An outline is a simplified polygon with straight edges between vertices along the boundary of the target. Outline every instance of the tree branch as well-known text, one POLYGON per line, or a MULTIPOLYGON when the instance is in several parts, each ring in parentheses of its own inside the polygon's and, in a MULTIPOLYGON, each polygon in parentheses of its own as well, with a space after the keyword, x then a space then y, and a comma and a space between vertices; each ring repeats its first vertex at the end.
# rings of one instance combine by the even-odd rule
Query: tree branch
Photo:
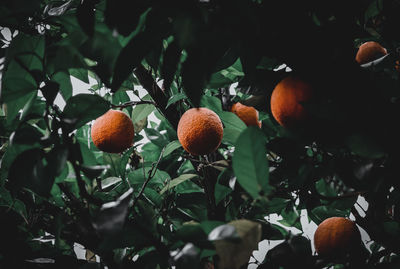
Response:
POLYGON ((140 190, 138 195, 135 198, 132 204, 132 207, 134 207, 141 196, 142 196, 145 189, 150 180, 153 178, 157 170, 159 164, 162 158, 163 154, 165 150, 165 147, 164 147, 160 154, 159 158, 156 164, 154 165, 153 163, 153 166, 151 170, 150 169, 149 174, 147 178, 143 184, 141 190, 140 190))
MULTIPOLYGON (((150 72, 143 67, 143 65, 139 65, 134 71, 135 76, 137 77, 143 88, 147 90, 150 95, 157 105, 157 107, 160 111, 176 130, 177 128, 180 117, 179 111, 174 103, 167 108, 166 108, 168 101, 168 96, 164 92, 157 84, 153 78, 150 72)), ((208 203, 208 215, 211 220, 223 220, 225 215, 225 209, 222 205, 218 207, 215 203, 214 193, 215 185, 217 178, 218 174, 216 169, 210 169, 210 167, 203 167, 207 170, 204 174, 204 181, 207 186, 206 194, 208 203), (213 200, 214 202, 210 204, 213 200)), ((198 169, 199 163, 193 160, 190 160, 197 171, 198 169)), ((215 154, 209 154, 207 157, 212 159, 213 162, 215 158, 215 154)))
POLYGON ((157 107, 160 111, 162 113, 175 129, 177 128, 180 116, 177 112, 178 112, 175 105, 171 105, 167 108, 166 108, 168 101, 168 96, 164 94, 163 90, 159 87, 148 70, 145 69, 143 65, 139 65, 134 71, 135 76, 136 76, 143 87, 150 95, 157 105, 157 107))
POLYGON ((126 102, 120 105, 113 105, 112 103, 111 107, 114 108, 123 108, 137 105, 144 104, 151 104, 155 106, 157 106, 158 105, 154 102, 152 101, 148 101, 143 100, 139 101, 132 101, 126 102))

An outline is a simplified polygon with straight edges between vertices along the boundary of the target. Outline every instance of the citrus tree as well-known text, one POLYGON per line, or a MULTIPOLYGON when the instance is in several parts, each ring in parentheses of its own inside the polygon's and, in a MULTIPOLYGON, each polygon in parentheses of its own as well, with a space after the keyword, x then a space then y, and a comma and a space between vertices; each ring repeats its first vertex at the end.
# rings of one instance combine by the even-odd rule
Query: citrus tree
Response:
POLYGON ((247 268, 250 260, 252 268, 399 268, 400 207, 400 127, 399 47, 400 3, 394 0, 343 1, 159 0, 3 0, 0 4, 1 79, 0 140, 0 268, 247 268), (269 248, 264 260, 256 261, 250 257, 262 240, 281 240, 276 246, 269 248), (303 229, 300 214, 319 226, 314 235, 290 233, 289 228, 303 229), (86 93, 74 94, 72 81, 80 80, 88 85, 86 93), (84 247, 87 259, 78 259, 74 250, 78 244, 84 247), (280 216, 278 225, 267 217, 274 214, 280 216))

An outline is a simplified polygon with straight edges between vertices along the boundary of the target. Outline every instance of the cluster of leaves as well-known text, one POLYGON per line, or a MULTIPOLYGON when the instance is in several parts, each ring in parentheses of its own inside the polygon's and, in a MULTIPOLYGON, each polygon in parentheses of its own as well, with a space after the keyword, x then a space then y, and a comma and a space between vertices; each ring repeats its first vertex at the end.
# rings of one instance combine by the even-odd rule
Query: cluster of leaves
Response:
POLYGON ((394 65, 399 56, 400 36, 395 26, 400 25, 398 1, 360 0, 343 3, 339 1, 281 1, 113 0, 4 0, 0 5, 1 46, 0 173, 0 265, 10 268, 169 268, 196 268, 211 260, 220 268, 241 266, 226 261, 246 258, 260 240, 285 240, 270 251, 258 268, 321 268, 335 264, 340 267, 397 268, 400 261, 399 190, 400 134, 396 124, 400 114, 399 74, 394 65), (327 261, 311 253, 311 241, 302 235, 292 236, 283 226, 301 229, 300 210, 306 210, 310 220, 318 224, 328 217, 354 214, 356 221, 371 237, 373 244, 359 255, 334 261, 327 261), (273 120, 269 108, 269 99, 274 86, 289 73, 283 64, 299 75, 312 82, 318 95, 307 107, 314 117, 313 121, 302 129, 286 131, 273 120), (224 125, 224 138, 218 151, 207 156, 195 157, 184 152, 177 139, 176 129, 180 114, 192 106, 208 107, 218 114, 224 125), (90 140, 90 122, 112 107, 123 109, 135 123, 135 146, 120 155, 99 152, 90 140), (375 64, 362 68, 354 60, 357 45, 366 40, 377 40, 390 52, 389 56, 375 64), (261 129, 246 126, 228 107, 236 100, 258 108, 263 125, 261 129), (91 85, 87 94, 73 94, 71 76, 91 85), (77 259, 74 250, 76 242, 87 248, 87 261, 77 259), (360 214, 354 207, 360 194, 368 201, 368 210, 360 214), (281 215, 281 226, 269 223, 264 217, 274 213, 281 215), (134 102, 132 96, 139 97, 138 86, 142 86, 149 94, 134 102), (154 112, 160 123, 148 122, 148 115, 154 112), (58 95, 67 103, 62 109, 56 101, 58 95), (100 257, 100 263, 93 259, 93 253, 100 257), (252 224, 235 220, 250 219, 252 224), (229 95, 233 86, 237 94, 229 95))

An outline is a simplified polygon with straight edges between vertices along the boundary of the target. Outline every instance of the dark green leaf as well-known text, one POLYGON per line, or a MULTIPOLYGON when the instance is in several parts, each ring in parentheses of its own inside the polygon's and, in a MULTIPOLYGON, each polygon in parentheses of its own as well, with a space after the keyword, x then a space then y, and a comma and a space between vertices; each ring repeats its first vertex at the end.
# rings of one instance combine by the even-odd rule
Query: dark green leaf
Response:
POLYGON ((102 115, 108 111, 110 107, 109 103, 101 97, 97 95, 87 94, 79 94, 70 98, 67 102, 65 107, 63 111, 63 121, 73 126, 72 130, 78 128, 82 126, 88 122, 102 115))
MULTIPOLYGON (((143 169, 138 169, 131 172, 128 175, 129 180, 131 184, 138 185, 142 185, 149 175, 150 170, 152 169, 150 167, 146 167, 143 169)), ((154 174, 153 178, 150 180, 149 185, 161 185, 168 179, 170 179, 170 176, 166 172, 159 170, 157 170, 154 174)))
POLYGON ((254 199, 262 195, 270 193, 269 179, 268 181, 269 175, 268 162, 266 158, 266 140, 264 135, 257 127, 249 127, 241 133, 236 143, 236 146, 233 158, 233 169, 239 183, 254 199))
POLYGON ((220 114, 221 111, 222 113, 222 106, 221 102, 218 98, 213 96, 203 95, 200 101, 201 108, 202 107, 206 107, 212 110, 218 114, 220 114))
POLYGON ((82 171, 88 178, 93 179, 100 177, 100 176, 105 170, 109 168, 109 166, 103 165, 91 166, 81 165, 81 169, 82 171))
POLYGON ((67 72, 61 71, 54 74, 51 79, 54 82, 58 83, 60 92, 63 98, 67 101, 72 95, 73 90, 72 85, 70 78, 70 76, 67 72))
POLYGON ((163 157, 167 157, 169 155, 177 149, 181 147, 181 145, 179 141, 177 140, 175 140, 171 142, 165 146, 165 151, 164 149, 163 157))
POLYGON ((89 80, 88 71, 87 69, 79 68, 73 68, 69 69, 69 74, 74 77, 88 84, 89 84, 89 80))
POLYGON ((183 174, 178 177, 171 180, 160 192, 160 194, 162 194, 166 192, 166 191, 171 189, 181 183, 187 180, 197 177, 197 175, 195 174, 183 174))
POLYGON ((383 157, 385 154, 384 150, 380 144, 374 139, 366 135, 360 134, 356 134, 347 138, 347 144, 351 151, 357 155, 367 158, 375 159, 383 157))
POLYGON ((102 206, 101 210, 94 223, 94 227, 100 234, 104 234, 106 235, 110 234, 114 234, 121 230, 125 222, 125 219, 128 213, 128 209, 132 199, 133 190, 129 188, 129 190, 119 197, 116 201, 107 203, 102 206))
POLYGON ((72 0, 70 0, 64 3, 59 6, 54 6, 52 1, 46 8, 47 12, 48 15, 53 16, 59 16, 64 14, 69 8, 72 2, 72 0))
POLYGON ((168 46, 164 54, 163 63, 161 70, 161 75, 164 80, 163 83, 164 88, 167 90, 169 89, 173 80, 181 57, 182 51, 180 47, 178 45, 176 40, 173 40, 168 46))
POLYGON ((231 112, 221 111, 223 112, 218 113, 224 125, 224 129, 223 142, 228 144, 235 145, 236 142, 238 138, 242 131, 246 129, 247 126, 245 124, 238 116, 231 112))
POLYGON ((183 99, 187 98, 187 97, 185 93, 177 93, 170 97, 167 103, 166 109, 167 108, 171 105, 183 99))
POLYGON ((210 232, 208 236, 208 240, 212 241, 223 240, 227 240, 235 242, 240 242, 240 238, 238 233, 237 232, 235 227, 229 224, 225 224, 219 226, 215 228, 210 232))
POLYGON ((331 217, 348 217, 350 212, 348 211, 343 211, 333 208, 329 206, 318 206, 312 210, 312 214, 310 214, 310 218, 312 218, 312 220, 318 224, 322 222, 324 220, 331 217))
POLYGON ((95 0, 84 0, 78 7, 76 12, 77 18, 78 21, 83 30, 90 36, 92 36, 94 32, 95 18, 95 5, 97 1, 95 0))
POLYGON ((116 61, 112 83, 111 87, 114 92, 118 90, 122 84, 128 77, 132 72, 134 68, 138 67, 142 60, 151 50, 153 44, 160 41, 155 33, 142 32, 132 38, 128 44, 122 49, 116 61))
POLYGON ((262 239, 273 240, 282 240, 286 238, 286 237, 289 233, 287 230, 282 227, 278 225, 269 223, 270 222, 263 222, 265 221, 261 222, 262 226, 262 239))
POLYGON ((229 182, 231 179, 233 175, 232 171, 229 169, 224 169, 222 173, 218 176, 218 180, 216 184, 215 185, 215 189, 214 193, 215 199, 216 204, 217 204, 223 200, 228 194, 232 192, 232 190, 230 187, 223 185, 222 186, 222 182, 229 182))
POLYGON ((24 187, 30 189, 41 196, 48 197, 55 178, 48 174, 45 168, 43 161, 43 154, 42 150, 38 149, 31 149, 24 152, 17 157, 13 162, 10 168, 8 176, 10 187, 12 190, 16 191, 24 187))
POLYGON ((134 123, 138 123, 140 121, 144 119, 150 114, 154 111, 155 108, 154 105, 148 104, 142 104, 135 106, 135 107, 132 112, 132 119, 134 123))

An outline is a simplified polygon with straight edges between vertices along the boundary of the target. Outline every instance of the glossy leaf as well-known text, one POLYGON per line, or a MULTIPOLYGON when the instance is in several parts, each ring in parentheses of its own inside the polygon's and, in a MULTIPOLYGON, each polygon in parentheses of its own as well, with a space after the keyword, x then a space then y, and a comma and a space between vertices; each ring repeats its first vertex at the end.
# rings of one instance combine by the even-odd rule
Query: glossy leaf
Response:
POLYGON ((269 193, 271 188, 268 183, 269 176, 268 163, 266 156, 266 141, 264 136, 258 128, 254 127, 250 127, 242 132, 237 141, 234 155, 232 160, 233 162, 233 169, 237 177, 239 183, 254 199, 261 195, 269 193))
POLYGON ((79 94, 72 97, 68 100, 66 105, 63 111, 63 120, 67 123, 72 126, 71 129, 75 129, 81 127, 86 123, 97 118, 107 112, 109 108, 109 103, 99 96, 90 94, 79 94))

